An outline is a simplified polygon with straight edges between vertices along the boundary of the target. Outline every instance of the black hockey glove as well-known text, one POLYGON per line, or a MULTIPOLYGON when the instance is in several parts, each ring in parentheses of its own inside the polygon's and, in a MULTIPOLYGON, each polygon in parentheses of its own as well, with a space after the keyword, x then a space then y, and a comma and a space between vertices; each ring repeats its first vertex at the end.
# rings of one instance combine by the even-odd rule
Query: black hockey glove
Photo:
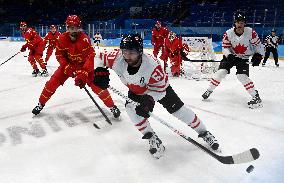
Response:
POLYGON ((109 82, 110 80, 109 77, 109 73, 110 75, 108 68, 98 67, 94 70, 94 79, 93 81, 94 85, 98 86, 99 87, 104 90, 105 88, 106 90, 109 86, 109 82))
POLYGON ((251 60, 253 68, 255 66, 259 66, 260 63, 262 59, 262 55, 258 53, 255 53, 252 58, 251 60))
POLYGON ((230 54, 227 56, 227 60, 230 62, 234 62, 236 58, 235 55, 231 54, 230 54))
POLYGON ((154 109, 155 102, 152 96, 146 94, 146 95, 141 96, 140 101, 140 105, 139 105, 135 108, 136 112, 136 114, 145 118, 149 118, 150 117, 149 112, 153 112, 153 107, 154 109))

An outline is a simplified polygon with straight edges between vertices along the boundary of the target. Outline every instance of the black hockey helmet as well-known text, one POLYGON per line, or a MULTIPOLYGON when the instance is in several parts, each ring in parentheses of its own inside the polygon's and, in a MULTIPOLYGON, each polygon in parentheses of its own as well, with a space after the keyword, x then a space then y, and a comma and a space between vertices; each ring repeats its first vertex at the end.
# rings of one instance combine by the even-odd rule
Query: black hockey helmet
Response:
POLYGON ((270 31, 276 33, 276 29, 273 29, 270 31))
POLYGON ((235 13, 234 16, 234 22, 242 21, 246 23, 246 17, 244 13, 239 11, 235 13))
POLYGON ((121 41, 120 44, 120 49, 126 49, 131 50, 135 49, 136 50, 141 54, 143 53, 143 40, 139 34, 130 34, 125 36, 124 36, 121 41))

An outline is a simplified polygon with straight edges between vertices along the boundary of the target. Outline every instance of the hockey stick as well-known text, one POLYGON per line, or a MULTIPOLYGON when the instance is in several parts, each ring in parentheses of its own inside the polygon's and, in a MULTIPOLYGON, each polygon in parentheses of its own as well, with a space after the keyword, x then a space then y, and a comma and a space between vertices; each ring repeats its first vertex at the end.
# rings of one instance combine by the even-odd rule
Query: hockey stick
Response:
MULTIPOLYGON (((183 138, 199 148, 220 162, 224 164, 238 164, 250 162, 255 160, 259 158, 259 151, 255 148, 250 149, 238 154, 233 155, 229 156, 222 156, 218 155, 199 143, 194 140, 190 137, 186 136, 186 135, 179 131, 169 124, 162 119, 152 113, 151 116, 152 117, 161 123, 166 126, 171 130, 183 138)), ((115 93, 125 99, 129 102, 136 106, 139 105, 137 102, 135 102, 113 87, 111 85, 109 88, 115 93)))
POLYGON ((0 66, 7 62, 20 53, 20 51, 18 52, 5 61, 4 62, 0 64, 0 66))
MULTIPOLYGON (((97 107, 101 113, 104 117, 107 122, 111 125, 112 125, 111 121, 110 120, 106 115, 104 112, 95 100, 86 87, 85 85, 84 88, 84 89, 88 95, 97 107)), ((99 128, 97 129, 101 129, 94 123, 93 122, 94 127, 99 128)))
POLYGON ((208 60, 195 60, 187 59, 182 61, 196 62, 217 62, 217 63, 222 61, 208 60))

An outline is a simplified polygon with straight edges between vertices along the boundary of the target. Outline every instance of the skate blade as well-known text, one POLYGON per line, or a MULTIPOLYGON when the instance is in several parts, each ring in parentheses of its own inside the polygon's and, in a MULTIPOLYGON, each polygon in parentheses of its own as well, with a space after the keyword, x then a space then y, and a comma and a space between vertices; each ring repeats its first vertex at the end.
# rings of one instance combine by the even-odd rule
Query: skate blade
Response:
POLYGON ((48 77, 50 75, 48 74, 43 74, 39 76, 43 77, 48 77))
POLYGON ((121 116, 120 116, 116 118, 113 116, 112 115, 112 119, 115 121, 121 121, 121 116))
POLYGON ((262 108, 263 106, 263 104, 262 103, 258 103, 260 104, 249 105, 249 108, 252 109, 262 108))
MULTIPOLYGON (((165 147, 163 146, 164 147, 160 149, 160 150, 153 154, 152 155, 155 159, 159 159, 164 156, 165 147)), ((151 152, 150 151, 150 153, 151 153, 151 152)))

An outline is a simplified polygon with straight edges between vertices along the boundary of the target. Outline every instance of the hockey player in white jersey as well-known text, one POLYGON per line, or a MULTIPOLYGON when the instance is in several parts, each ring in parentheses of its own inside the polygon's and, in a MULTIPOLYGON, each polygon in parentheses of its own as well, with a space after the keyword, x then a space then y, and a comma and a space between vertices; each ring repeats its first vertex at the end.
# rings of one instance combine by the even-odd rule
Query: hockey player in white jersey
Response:
MULTIPOLYGON (((143 39, 137 34, 132 34, 123 38, 120 44, 120 48, 109 53, 101 53, 100 58, 96 58, 95 62, 103 61, 104 65, 113 69, 120 78, 121 80, 129 89, 128 97, 134 101, 140 103, 137 107, 131 103, 126 102, 126 110, 131 120, 143 135, 142 139, 148 139, 150 146, 149 152, 157 159, 161 157, 165 149, 161 141, 150 125, 148 119, 151 115, 149 113, 153 111, 155 103, 158 102, 171 114, 179 119, 195 130, 212 149, 217 151, 219 145, 216 139, 206 128, 204 124, 190 108, 186 107, 169 84, 168 77, 161 66, 158 60, 151 55, 143 53, 143 39)), ((95 70, 94 84, 105 90, 109 84, 109 72, 107 68, 101 67, 97 67, 95 70)))
POLYGON ((203 99, 207 99, 213 91, 220 83, 225 76, 230 73, 230 69, 234 66, 236 66, 237 72, 236 71, 237 78, 243 85, 247 92, 252 96, 252 100, 248 102, 249 108, 253 108, 262 107, 262 100, 260 99, 258 91, 255 88, 254 84, 249 77, 249 56, 253 55, 251 61, 253 66, 259 66, 260 63, 264 54, 264 48, 256 32, 252 29, 248 27, 245 27, 246 22, 246 18, 244 14, 238 11, 234 16, 234 27, 230 29, 225 32, 223 38, 222 43, 223 59, 222 59, 218 70, 215 74, 211 81, 209 86, 206 92, 202 95, 203 99))
POLYGON ((102 39, 102 35, 98 32, 93 36, 94 44, 95 47, 96 45, 99 49, 99 45, 102 39))

